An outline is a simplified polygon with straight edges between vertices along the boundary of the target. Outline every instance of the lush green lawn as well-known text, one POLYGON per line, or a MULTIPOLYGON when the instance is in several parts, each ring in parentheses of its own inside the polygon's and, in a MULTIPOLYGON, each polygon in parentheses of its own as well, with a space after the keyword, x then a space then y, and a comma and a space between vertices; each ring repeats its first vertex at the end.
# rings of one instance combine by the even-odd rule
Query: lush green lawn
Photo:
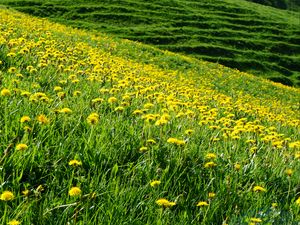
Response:
POLYGON ((181 0, 164 0, 160 1, 128 0, 117 1, 107 0, 100 1, 90 0, 66 0, 62 1, 54 0, 43 1, 35 0, 4 0, 0 2, 16 9, 36 16, 47 17, 55 21, 77 27, 106 32, 124 38, 154 45, 162 49, 185 53, 201 59, 219 63, 230 67, 245 71, 289 85, 300 86, 300 40, 299 13, 276 9, 240 0, 207 0, 203 1, 181 0))
POLYGON ((283 9, 297 11, 299 11, 300 7, 300 2, 297 0, 248 0, 246 1, 250 1, 261 4, 278 8, 283 9))
POLYGON ((17 225, 46 224, 66 225, 107 224, 188 224, 296 224, 300 222, 300 197, 299 186, 300 164, 300 93, 298 89, 274 83, 215 64, 161 50, 142 44, 73 29, 12 11, 0 9, 0 218, 1 224, 17 225))

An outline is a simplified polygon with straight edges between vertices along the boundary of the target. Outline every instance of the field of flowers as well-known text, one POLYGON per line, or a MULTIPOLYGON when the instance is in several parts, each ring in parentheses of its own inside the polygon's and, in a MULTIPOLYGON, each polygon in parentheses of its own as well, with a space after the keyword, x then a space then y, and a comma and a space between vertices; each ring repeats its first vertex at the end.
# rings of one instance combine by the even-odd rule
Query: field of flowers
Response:
POLYGON ((0 8, 0 198, 1 224, 201 224, 299 224, 300 217, 300 90, 273 83, 221 66, 149 47, 126 40, 118 40, 105 35, 82 31, 0 8))

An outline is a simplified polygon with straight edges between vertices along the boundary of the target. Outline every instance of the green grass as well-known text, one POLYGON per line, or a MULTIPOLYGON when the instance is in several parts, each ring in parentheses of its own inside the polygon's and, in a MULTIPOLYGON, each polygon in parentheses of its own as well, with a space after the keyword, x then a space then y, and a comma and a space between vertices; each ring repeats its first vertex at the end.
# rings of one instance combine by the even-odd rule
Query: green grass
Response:
POLYGON ((246 1, 250 1, 261 4, 274 7, 281 9, 285 9, 289 10, 298 11, 300 8, 300 2, 296 0, 248 0, 246 1))
POLYGON ((267 78, 291 86, 300 86, 300 46, 299 13, 271 8, 245 1, 228 0, 200 1, 185 0, 159 1, 128 0, 118 1, 84 1, 80 0, 72 1, 66 0, 62 1, 50 0, 45 2, 36 0, 3 0, 1 3, 19 10, 37 16, 49 18, 54 21, 77 27, 109 33, 119 37, 137 41, 157 46, 162 49, 188 54, 198 58, 220 63, 224 65, 267 78))
POLYGON ((0 9, 0 198, 1 224, 6 224, 15 219, 26 225, 56 224, 60 225, 71 224, 150 224, 249 224, 252 218, 262 219, 261 224, 297 224, 300 220, 300 197, 299 186, 300 164, 300 90, 275 83, 216 64, 162 50, 146 45, 101 34, 74 29, 25 15, 12 10, 0 9), (176 204, 171 207, 160 207, 156 202, 162 197, 176 204), (74 197, 68 194, 72 187, 80 187, 81 193, 74 197), (170 137, 185 141, 178 144, 170 142, 170 137), (82 164, 75 166, 68 165, 74 158, 82 164), (152 180, 160 180, 160 184, 155 187, 150 186, 152 180), (5 191, 13 192, 14 198, 5 197, 5 191), (43 114, 50 120, 45 122, 38 118, 43 114), (261 192, 254 191, 257 185, 266 189, 261 192), (196 206, 201 201, 205 201, 209 206, 196 206), (22 121, 22 116, 28 116, 31 121, 22 121), (19 144, 27 144, 22 151, 19 144), (141 115, 135 115, 136 110, 140 110, 141 115), (154 139, 155 143, 149 143, 149 139, 154 139), (111 102, 113 96, 117 102, 111 102))

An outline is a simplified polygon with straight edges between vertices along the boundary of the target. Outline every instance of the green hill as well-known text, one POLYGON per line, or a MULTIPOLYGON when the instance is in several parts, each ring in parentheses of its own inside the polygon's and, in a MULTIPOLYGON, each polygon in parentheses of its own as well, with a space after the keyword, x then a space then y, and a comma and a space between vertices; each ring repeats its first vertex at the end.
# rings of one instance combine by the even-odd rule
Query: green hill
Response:
POLYGON ((113 225, 216 224, 224 225, 295 224, 300 222, 300 197, 299 193, 300 159, 300 89, 286 86, 216 64, 158 49, 150 46, 97 33, 76 29, 0 7, 0 213, 0 224, 20 225, 90 225, 109 224, 113 225))
POLYGON ((300 38, 299 13, 280 10, 241 0, 205 0, 201 1, 185 0, 164 0, 160 1, 130 0, 115 1, 109 0, 98 1, 94 0, 66 0, 62 1, 54 0, 43 1, 33 0, 2 0, 1 2, 20 11, 37 16, 50 18, 55 21, 77 27, 100 31, 113 34, 119 37, 154 45, 160 48, 176 52, 181 52, 205 60, 221 64, 267 78, 288 85, 300 86, 300 38))
POLYGON ((290 10, 297 11, 299 12, 300 8, 300 1, 296 0, 248 0, 246 1, 251 1, 257 3, 269 6, 275 7, 277 8, 290 10))

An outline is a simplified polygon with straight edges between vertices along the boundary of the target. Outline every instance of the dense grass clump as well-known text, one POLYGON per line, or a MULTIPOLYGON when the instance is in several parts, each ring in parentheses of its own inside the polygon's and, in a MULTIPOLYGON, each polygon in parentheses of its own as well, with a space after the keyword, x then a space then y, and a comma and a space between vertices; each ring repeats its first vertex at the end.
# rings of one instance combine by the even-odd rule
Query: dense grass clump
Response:
POLYGON ((300 200, 299 184, 300 162, 300 93, 298 89, 271 82, 215 64, 161 50, 137 43, 82 31, 0 8, 0 198, 1 224, 150 224, 295 224, 299 222, 300 200))
POLYGON ((21 11, 37 16, 50 18, 54 21, 86 29, 106 32, 124 38, 154 45, 161 49, 184 53, 200 59, 218 63, 247 72, 255 74, 291 86, 300 86, 300 42, 299 13, 281 10, 256 4, 241 0, 204 0, 200 1, 186 0, 164 0, 160 1, 130 0, 115 1, 107 0, 98 1, 94 0, 66 0, 62 1, 50 0, 45 2, 36 0, 3 0, 2 3, 21 11))

